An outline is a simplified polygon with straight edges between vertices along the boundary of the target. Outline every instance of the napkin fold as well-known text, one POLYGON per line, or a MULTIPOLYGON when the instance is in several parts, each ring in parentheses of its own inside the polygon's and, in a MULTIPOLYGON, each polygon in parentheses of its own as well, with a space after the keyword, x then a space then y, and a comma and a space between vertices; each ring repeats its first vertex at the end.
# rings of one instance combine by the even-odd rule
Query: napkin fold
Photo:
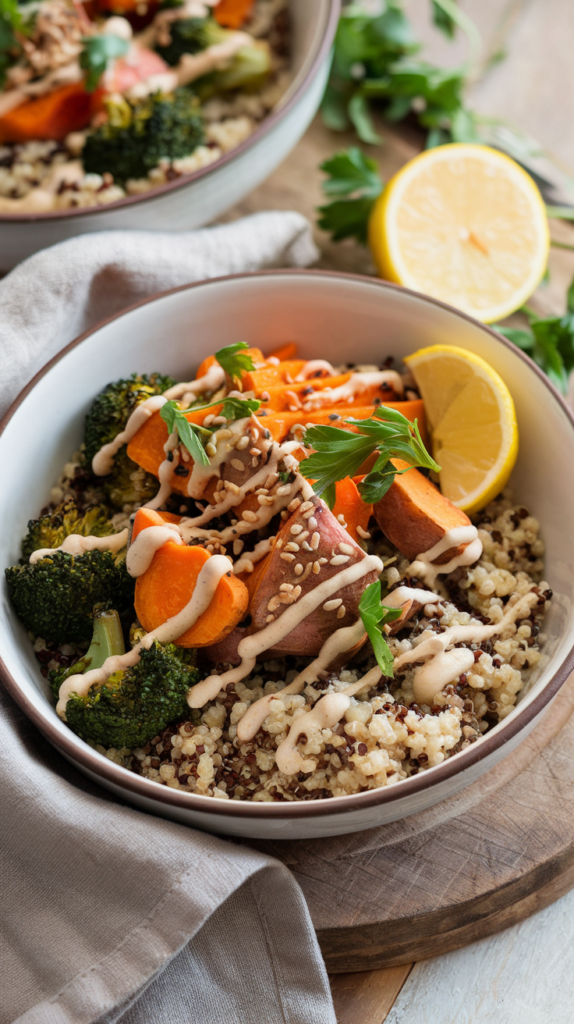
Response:
MULTIPOLYGON (((0 1024, 219 1024, 336 1024, 326 973, 304 897, 292 874, 279 861, 232 842, 132 809, 83 776, 52 749, 4 691, 0 689, 0 1024)), ((129 304, 165 288, 208 277, 265 267, 309 265, 317 256, 307 221, 296 213, 263 213, 228 225, 182 234, 109 232, 73 239, 33 256, 0 282, 1 406, 5 411, 19 390, 41 366, 78 333, 129 304)))

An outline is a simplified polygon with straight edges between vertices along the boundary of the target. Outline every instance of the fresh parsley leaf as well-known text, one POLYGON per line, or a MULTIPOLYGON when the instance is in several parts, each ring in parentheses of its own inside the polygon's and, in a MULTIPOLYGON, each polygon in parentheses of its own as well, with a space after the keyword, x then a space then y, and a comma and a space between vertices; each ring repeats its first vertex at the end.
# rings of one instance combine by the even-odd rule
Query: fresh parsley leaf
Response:
POLYGON ((18 8, 17 0, 0 0, 0 87, 4 84, 6 72, 10 66, 16 62, 21 51, 21 46, 15 33, 22 29, 22 16, 18 8))
POLYGON ((393 657, 388 644, 382 633, 383 626, 387 623, 398 619, 402 613, 402 609, 386 607, 381 602, 381 581, 377 580, 366 588, 361 597, 359 604, 359 612, 373 649, 378 664, 385 676, 393 677, 393 657))
POLYGON ((528 310, 529 330, 510 328, 495 324, 497 331, 528 354, 547 375, 554 385, 565 395, 568 390, 569 377, 574 369, 574 278, 567 292, 567 309, 564 315, 545 318, 539 318, 528 310))
POLYGON ((252 413, 257 412, 261 405, 261 401, 254 399, 240 399, 233 397, 227 397, 223 399, 223 406, 219 415, 223 416, 226 420, 237 420, 249 417, 252 413))
POLYGON ((364 155, 358 147, 352 147, 336 154, 321 165, 321 169, 328 177, 321 187, 326 196, 341 197, 318 208, 319 215, 318 223, 321 228, 331 233, 335 241, 348 237, 355 237, 364 245, 367 241, 367 230, 369 217, 374 204, 384 187, 376 161, 364 155))
POLYGON ((179 409, 177 402, 172 400, 164 404, 160 411, 161 418, 166 422, 170 434, 177 430, 179 440, 187 450, 195 462, 204 465, 210 465, 209 459, 201 442, 199 434, 210 434, 206 430, 188 421, 183 411, 179 409))
POLYGON ((407 470, 397 470, 390 460, 397 457, 412 466, 418 466, 439 472, 440 468, 427 451, 422 441, 417 422, 411 423, 400 411, 379 406, 372 417, 364 420, 346 419, 345 423, 356 428, 357 432, 350 432, 338 427, 319 425, 308 427, 303 440, 314 449, 313 454, 300 464, 300 471, 308 479, 314 481, 314 492, 320 495, 334 487, 335 481, 357 475, 366 459, 375 452, 379 453, 376 463, 371 471, 359 485, 360 496, 368 503, 375 503, 381 499, 390 487, 395 475, 407 470))
POLYGON ((255 367, 253 360, 250 356, 245 354, 245 350, 250 347, 244 342, 239 342, 223 348, 215 353, 215 357, 228 376, 234 381, 240 381, 243 373, 253 371, 255 367))
POLYGON ((88 92, 93 92, 97 87, 101 77, 108 65, 109 61, 125 55, 129 49, 129 42, 115 35, 105 33, 105 34, 86 37, 82 39, 84 47, 79 59, 80 65, 87 72, 85 85, 88 92))

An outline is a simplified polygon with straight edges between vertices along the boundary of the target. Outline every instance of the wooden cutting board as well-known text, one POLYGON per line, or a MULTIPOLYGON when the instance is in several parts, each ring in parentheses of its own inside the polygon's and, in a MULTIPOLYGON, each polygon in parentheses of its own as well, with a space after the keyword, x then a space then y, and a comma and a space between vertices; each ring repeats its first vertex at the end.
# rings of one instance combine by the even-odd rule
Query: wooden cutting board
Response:
POLYGON ((293 871, 305 894, 329 973, 363 971, 406 963, 447 952, 514 924, 557 899, 574 885, 574 674, 562 689, 536 729, 513 754, 462 793, 418 815, 375 829, 344 836, 310 841, 255 842, 251 845, 282 860, 293 871))
MULTIPOLYGON (((441 954, 508 927, 553 902, 574 885, 574 674, 530 737, 513 754, 463 793, 415 817, 364 832, 321 840, 251 844, 281 859, 294 872, 305 894, 329 973, 369 971, 441 954)), ((334 152, 356 142, 354 136, 333 134, 317 119, 286 161, 253 193, 221 219, 226 221, 265 209, 296 209, 314 222, 321 199, 319 164, 334 152)), ((383 125, 384 145, 367 149, 378 161, 384 181, 421 149, 421 136, 409 126, 394 127, 383 125)), ((315 228, 321 255, 318 267, 372 275, 374 269, 368 250, 351 240, 336 244, 315 228)), ((543 316, 564 308, 564 294, 572 273, 571 254, 551 250, 549 286, 537 292, 530 304, 543 316)), ((552 236, 572 243, 571 227, 553 221, 552 236)))

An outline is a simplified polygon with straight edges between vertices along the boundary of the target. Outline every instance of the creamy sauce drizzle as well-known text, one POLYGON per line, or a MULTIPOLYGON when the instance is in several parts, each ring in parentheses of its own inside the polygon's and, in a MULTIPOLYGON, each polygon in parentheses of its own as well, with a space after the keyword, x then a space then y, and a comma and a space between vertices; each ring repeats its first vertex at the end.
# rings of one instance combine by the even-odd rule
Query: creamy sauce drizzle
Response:
POLYGON ((371 371, 373 372, 352 373, 347 382, 335 388, 327 388, 316 391, 304 398, 303 409, 309 411, 336 403, 353 402, 355 398, 359 396, 370 387, 387 383, 391 385, 396 394, 402 395, 404 391, 402 379, 396 371, 371 371))
POLYGON ((482 553, 482 543, 478 537, 478 530, 472 525, 456 527, 446 532, 439 542, 426 552, 421 553, 409 567, 408 574, 421 579, 433 587, 438 574, 448 574, 460 566, 471 565, 479 559, 482 553), (435 559, 446 552, 463 544, 467 546, 449 561, 440 565, 433 564, 435 559))
POLYGON ((97 452, 92 461, 92 470, 95 475, 100 476, 109 474, 112 469, 115 456, 123 445, 129 443, 143 424, 168 401, 165 396, 155 395, 145 400, 136 407, 130 416, 123 431, 117 434, 113 441, 105 445, 97 452))
POLYGON ((188 397, 190 403, 196 400, 199 395, 205 392, 216 391, 225 383, 225 372, 218 362, 214 362, 209 368, 205 375, 195 380, 188 382, 181 382, 174 385, 165 391, 163 396, 167 400, 174 400, 179 399, 185 395, 188 397))
POLYGON ((167 543, 183 544, 177 525, 168 523, 163 526, 152 526, 142 530, 128 549, 126 560, 126 567, 129 575, 136 578, 145 573, 150 566, 156 552, 167 543))
POLYGON ((74 534, 68 535, 59 547, 52 549, 38 549, 31 554, 29 560, 30 564, 34 564, 38 561, 59 551, 75 555, 82 555, 87 552, 95 550, 104 551, 109 551, 115 554, 127 545, 128 537, 128 530, 126 529, 116 534, 103 537, 88 536, 86 537, 74 534))
POLYGON ((252 572, 254 565, 261 561, 271 551, 276 537, 272 536, 257 543, 252 551, 244 553, 238 561, 234 565, 234 574, 237 575, 243 572, 252 572))
POLYGON ((324 372, 328 376, 335 376, 335 371, 333 367, 328 361, 321 359, 307 361, 302 369, 296 377, 294 378, 295 382, 303 382, 313 375, 319 372, 324 372))
POLYGON ((229 684, 237 682, 249 675, 255 665, 257 657, 273 647, 283 639, 326 600, 338 591, 373 571, 382 572, 383 564, 378 556, 370 555, 360 561, 348 566, 304 595, 294 604, 287 607, 280 617, 258 632, 243 639, 238 646, 238 653, 241 659, 240 665, 220 675, 212 675, 191 688, 188 695, 188 702, 192 708, 201 708, 229 684))
POLYGON ((139 662, 141 649, 149 649, 156 638, 162 644, 171 643, 187 632, 208 608, 215 594, 218 585, 223 576, 232 571, 230 561, 226 556, 214 555, 209 558, 200 571, 191 599, 177 615, 172 617, 151 632, 147 633, 133 649, 125 654, 108 658, 102 667, 85 673, 71 676, 63 682, 59 692, 59 698, 56 710, 59 716, 65 720, 65 708, 70 695, 74 692, 81 696, 86 695, 92 685, 103 683, 115 673, 135 665, 139 662))
POLYGON ((478 643, 495 635, 503 633, 506 628, 520 618, 528 617, 532 609, 538 603, 538 596, 530 591, 509 607, 499 622, 486 625, 475 623, 451 626, 443 632, 438 634, 430 631, 421 634, 420 642, 412 649, 400 655, 394 662, 395 672, 405 666, 422 660, 426 663, 416 669, 413 682, 415 700, 420 703, 428 704, 440 690, 470 668, 474 662, 474 655, 472 651, 465 652, 462 658, 463 649, 446 650, 457 643, 478 643), (465 668, 459 667, 465 660, 467 664, 465 668))
POLYGON ((252 704, 237 725, 237 737, 242 744, 254 738, 254 737, 263 724, 268 714, 271 701, 284 695, 299 694, 307 684, 313 684, 339 655, 352 649, 360 642, 365 632, 363 623, 360 619, 353 624, 335 631, 323 645, 318 655, 290 684, 273 694, 266 695, 252 704))
POLYGON ((362 690, 376 685, 383 674, 377 665, 360 679, 343 690, 336 693, 330 693, 321 698, 309 712, 297 718, 292 725, 286 738, 278 747, 276 753, 276 764, 280 771, 288 776, 300 772, 313 772, 317 766, 312 759, 305 761, 296 748, 297 742, 303 734, 309 737, 326 729, 331 729, 336 726, 350 706, 350 698, 362 690))

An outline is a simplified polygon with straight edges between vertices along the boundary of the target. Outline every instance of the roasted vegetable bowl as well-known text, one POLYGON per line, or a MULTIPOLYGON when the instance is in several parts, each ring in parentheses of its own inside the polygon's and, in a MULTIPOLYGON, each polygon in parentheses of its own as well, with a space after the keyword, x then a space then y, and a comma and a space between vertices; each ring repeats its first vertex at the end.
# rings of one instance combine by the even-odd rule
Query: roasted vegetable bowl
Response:
MULTIPOLYGON (((300 348, 273 335, 266 346, 259 328, 244 342, 204 346, 204 358, 193 375, 181 355, 150 367, 153 338, 143 344, 143 372, 125 373, 88 402, 83 435, 63 470, 53 473, 40 516, 29 523, 20 560, 7 570, 8 597, 33 642, 38 674, 51 692, 53 722, 114 773, 114 782, 160 803, 195 813, 198 799, 218 807, 242 805, 260 813, 321 805, 346 808, 386 806, 392 794, 424 793, 480 750, 519 720, 556 650, 551 573, 544 556, 545 518, 514 483, 515 438, 502 453, 503 490, 469 515, 438 486, 451 454, 433 420, 434 401, 420 361, 431 349, 399 341, 392 365, 390 348, 365 344, 365 362, 349 365, 339 341, 320 359, 303 336, 300 348)), ((298 281, 304 294, 317 276, 287 273, 240 278, 250 295, 298 281)), ((222 287, 238 294, 232 280, 182 291, 151 305, 190 302, 222 287)), ((441 346, 473 366, 486 365, 494 387, 506 387, 493 365, 457 346, 441 346)), ((368 283, 388 304, 426 301, 368 283)), ((236 325, 246 331, 249 319, 242 299, 236 325)), ((460 315, 435 307, 447 321, 460 315)), ((482 417, 483 449, 489 447, 482 417)))

